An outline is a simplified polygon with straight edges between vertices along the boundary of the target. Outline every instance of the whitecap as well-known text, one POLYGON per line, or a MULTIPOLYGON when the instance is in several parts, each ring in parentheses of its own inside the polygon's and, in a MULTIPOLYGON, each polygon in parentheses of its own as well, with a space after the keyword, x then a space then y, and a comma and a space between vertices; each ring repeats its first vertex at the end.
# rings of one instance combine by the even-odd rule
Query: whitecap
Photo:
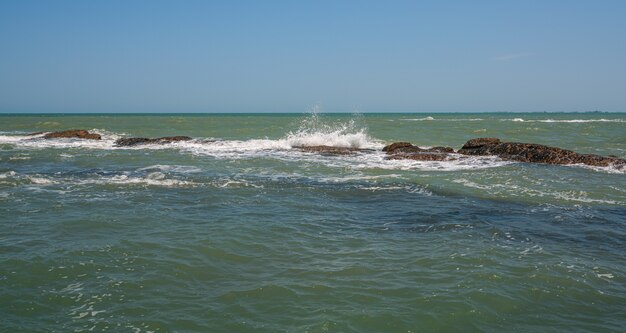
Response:
POLYGON ((0 179, 5 179, 10 177, 14 177, 16 174, 16 172, 11 170, 11 171, 6 172, 2 173, 0 173, 0 179))
POLYGON ((420 118, 406 118, 400 119, 398 120, 405 121, 431 121, 436 119, 430 116, 426 116, 428 117, 420 118))
POLYGON ((32 184, 41 185, 49 185, 54 184, 57 182, 56 181, 52 179, 39 176, 26 176, 26 177, 32 184))
POLYGON ((572 167, 578 167, 592 170, 600 172, 603 172, 611 174, 626 174, 626 166, 608 165, 610 166, 594 166, 583 164, 568 164, 570 165, 565 165, 563 166, 572 167))
POLYGON ((156 164, 158 165, 153 165, 137 169, 137 171, 146 171, 157 170, 165 172, 182 173, 186 174, 187 173, 194 173, 203 172, 200 168, 195 166, 179 165, 164 165, 156 164))
POLYGON ((187 186, 191 186, 195 184, 193 182, 175 179, 168 179, 165 174, 158 172, 152 172, 145 176, 131 176, 124 174, 107 177, 103 177, 99 179, 90 179, 77 181, 78 184, 99 184, 104 185, 108 184, 127 185, 139 185, 162 186, 168 187, 187 186))

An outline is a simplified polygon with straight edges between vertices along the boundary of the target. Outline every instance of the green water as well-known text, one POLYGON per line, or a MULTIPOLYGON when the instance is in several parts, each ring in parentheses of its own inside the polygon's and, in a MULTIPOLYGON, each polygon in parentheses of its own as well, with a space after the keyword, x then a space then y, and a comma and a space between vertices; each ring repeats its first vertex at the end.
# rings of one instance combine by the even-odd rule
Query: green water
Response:
POLYGON ((478 332, 482 331, 541 332, 623 332, 626 303, 626 178, 622 169, 514 163, 486 157, 440 162, 388 161, 380 150, 384 144, 405 140, 421 146, 447 145, 457 148, 473 137, 498 137, 502 140, 541 143, 588 153, 626 157, 626 114, 604 113, 502 114, 416 114, 92 115, 0 115, 0 332, 11 332, 478 332), (153 136, 188 135, 195 140, 162 146, 114 147, 114 139, 126 136, 153 136), (32 138, 25 134, 73 128, 92 129, 104 135, 101 141, 32 138), (304 143, 370 148, 374 151, 348 156, 322 156, 290 148, 304 143))

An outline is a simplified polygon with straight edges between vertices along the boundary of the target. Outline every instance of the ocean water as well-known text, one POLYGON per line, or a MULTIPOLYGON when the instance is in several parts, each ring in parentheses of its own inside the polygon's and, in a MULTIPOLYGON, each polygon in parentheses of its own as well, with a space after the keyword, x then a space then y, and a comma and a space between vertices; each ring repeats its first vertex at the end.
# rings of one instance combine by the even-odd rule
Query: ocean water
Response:
POLYGON ((626 174, 613 168, 514 163, 487 156, 460 161, 432 162, 386 160, 380 148, 393 141, 408 141, 421 146, 447 145, 458 149, 468 138, 498 137, 504 140, 547 144, 586 153, 626 157, 626 114, 613 113, 363 114, 314 114, 118 115, 0 115, 0 332, 605 332, 624 332, 626 323, 626 174), (127 136, 154 136, 189 135, 194 141, 126 148, 114 147, 114 139, 127 136), (102 134, 102 141, 58 139, 49 141, 26 133, 84 128, 102 134), (319 144, 372 149, 352 156, 325 156, 297 151, 294 146, 319 144))

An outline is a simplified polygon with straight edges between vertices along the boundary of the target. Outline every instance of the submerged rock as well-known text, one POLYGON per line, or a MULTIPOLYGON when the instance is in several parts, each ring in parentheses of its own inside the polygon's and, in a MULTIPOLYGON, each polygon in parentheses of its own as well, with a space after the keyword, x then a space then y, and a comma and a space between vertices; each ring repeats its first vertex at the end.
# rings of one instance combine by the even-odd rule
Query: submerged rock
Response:
POLYGON ((305 152, 311 152, 318 153, 324 155, 348 155, 353 154, 364 149, 358 148, 342 147, 338 147, 322 145, 315 146, 296 146, 292 148, 298 149, 305 152))
MULTIPOLYGON (((84 139, 97 140, 101 140, 101 135, 95 133, 91 133, 86 130, 75 129, 71 130, 52 132, 47 133, 42 137, 46 139, 61 138, 75 138, 84 139)), ((36 135, 43 134, 43 132, 36 132, 29 135, 36 135)))
POLYGON ((148 138, 144 138, 140 137, 136 138, 122 138, 115 141, 115 146, 132 146, 144 144, 163 144, 181 141, 188 141, 193 139, 187 136, 174 136, 172 137, 148 138))
POLYGON ((592 166, 614 166, 622 169, 626 164, 626 160, 615 157, 608 157, 590 154, 581 154, 570 150, 538 144, 511 142, 503 142, 496 138, 478 138, 467 141, 458 152, 459 154, 481 156, 495 155, 503 159, 524 162, 554 164, 564 165, 569 164, 584 164, 592 166))
POLYGON ((414 153, 399 153, 393 154, 387 157, 387 159, 392 160, 408 159, 412 160, 425 161, 434 161, 453 160, 457 159, 447 153, 443 153, 431 152, 433 153, 425 152, 416 152, 414 153))
POLYGON ((382 149, 389 155, 386 159, 406 159, 426 161, 432 161, 451 160, 456 159, 450 155, 455 150, 450 147, 442 147, 422 148, 411 144, 407 142, 397 142, 386 146, 382 149))

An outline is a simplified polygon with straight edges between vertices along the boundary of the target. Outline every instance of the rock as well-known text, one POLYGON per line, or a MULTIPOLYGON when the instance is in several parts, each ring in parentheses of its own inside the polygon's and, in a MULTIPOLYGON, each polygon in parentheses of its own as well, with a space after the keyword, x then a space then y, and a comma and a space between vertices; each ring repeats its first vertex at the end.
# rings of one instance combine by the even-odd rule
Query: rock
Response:
MULTIPOLYGON (((46 139, 61 138, 75 138, 95 140, 101 140, 101 135, 95 133, 91 133, 86 130, 67 130, 65 131, 60 131, 47 133, 42 137, 46 139)), ((32 133, 31 135, 35 135, 42 134, 40 131, 36 133, 32 133)))
POLYGON ((495 145, 501 143, 500 139, 496 138, 476 138, 470 140, 466 142, 462 148, 463 149, 468 149, 481 147, 487 145, 495 145))
POLYGON ((621 169, 626 165, 626 160, 614 157, 608 157, 590 154, 580 154, 573 151, 564 149, 537 144, 510 142, 502 142, 498 139, 494 138, 480 138, 469 140, 458 152, 459 154, 483 156, 494 155, 503 159, 524 162, 554 164, 564 165, 569 164, 584 164, 592 166, 608 166, 613 165, 621 169))
POLYGON ((305 152, 310 152, 319 153, 325 155, 350 155, 362 150, 362 149, 358 148, 340 147, 329 146, 323 145, 316 146, 298 146, 292 147, 305 152))
POLYGON ((383 150, 389 155, 386 159, 407 159, 427 161, 437 161, 454 159, 449 154, 455 151, 450 147, 442 147, 422 148, 411 144, 407 142, 396 142, 384 147, 383 150))
POLYGON ((455 151, 453 148, 449 147, 440 146, 436 146, 425 150, 429 152, 449 153, 455 153, 455 151))
POLYGON ((384 152, 388 152, 393 151, 397 149, 406 147, 410 147, 414 146, 410 143, 408 142, 396 142, 386 146, 382 149, 384 152))
POLYGON ((187 136, 175 136, 171 137, 149 138, 144 138, 140 137, 136 138, 122 138, 115 141, 115 146, 132 146, 144 144, 163 144, 181 141, 185 141, 192 140, 192 138, 187 136))

